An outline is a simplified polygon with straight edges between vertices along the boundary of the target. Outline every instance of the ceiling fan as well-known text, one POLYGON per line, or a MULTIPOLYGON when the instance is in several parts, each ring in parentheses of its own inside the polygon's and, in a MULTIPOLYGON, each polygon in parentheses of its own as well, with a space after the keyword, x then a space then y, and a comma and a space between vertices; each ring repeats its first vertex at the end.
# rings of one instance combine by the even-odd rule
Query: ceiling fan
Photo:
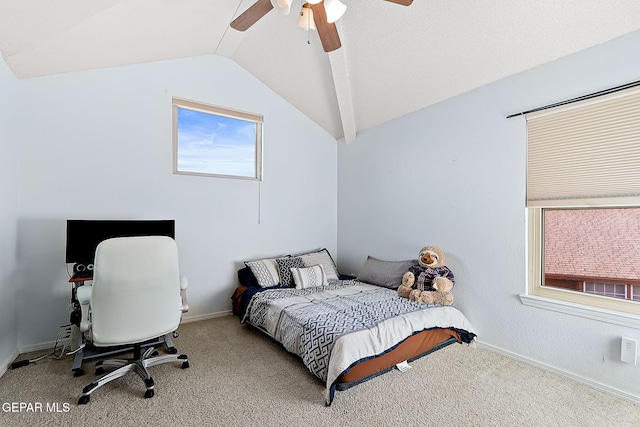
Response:
MULTIPOLYGON (((317 29, 324 51, 329 52, 337 49, 341 47, 340 39, 336 28, 335 21, 341 17, 347 7, 338 0, 308 0, 303 5, 300 13, 301 19, 305 18, 309 19, 309 23, 304 27, 307 29, 317 29)), ((286 15, 289 14, 293 0, 259 0, 237 17, 229 26, 239 31, 245 31, 258 21, 275 7, 280 12, 286 15)), ((409 6, 414 0, 384 0, 404 6, 409 6)))

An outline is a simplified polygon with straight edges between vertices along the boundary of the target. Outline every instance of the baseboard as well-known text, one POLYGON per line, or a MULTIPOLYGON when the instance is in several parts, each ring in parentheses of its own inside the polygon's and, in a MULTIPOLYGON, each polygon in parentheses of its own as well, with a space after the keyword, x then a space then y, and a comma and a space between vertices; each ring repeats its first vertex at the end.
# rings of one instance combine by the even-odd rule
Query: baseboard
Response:
POLYGON ((52 342, 47 342, 29 345, 23 346, 19 346, 18 349, 19 354, 29 353, 30 352, 44 350, 49 350, 53 351, 53 349, 55 345, 55 341, 50 341, 52 342))
POLYGON ((520 361, 547 371, 564 377, 586 385, 603 392, 636 404, 640 404, 640 397, 580 376, 572 373, 534 360, 486 343, 476 340, 478 348, 482 348, 502 355, 509 358, 520 361))
POLYGON ((0 378, 4 375, 9 368, 9 367, 19 355, 20 354, 17 348, 16 348, 10 355, 7 359, 1 362, 0 369, 0 378))
MULTIPOLYGON (((51 349, 52 351, 56 341, 47 342, 34 344, 23 346, 18 346, 16 357, 20 354, 36 351, 51 349)), ((184 316, 181 323, 187 323, 204 320, 232 315, 231 309, 226 311, 218 312, 201 315, 193 316, 184 316)))
POLYGON ((231 310, 226 310, 224 311, 218 312, 200 315, 192 316, 184 316, 182 320, 183 323, 187 323, 204 320, 228 316, 233 314, 231 310))
MULTIPOLYGON (((20 354, 43 350, 49 350, 53 351, 55 340, 50 342, 47 342, 23 346, 18 347, 13 351, 8 359, 2 362, 0 366, 0 377, 2 377, 9 367, 20 354)), ((186 317, 183 317, 182 322, 187 323, 222 317, 233 315, 231 310, 224 311, 200 315, 186 317)))
MULTIPOLYGON (((53 351, 53 347, 56 345, 55 341, 50 341, 41 343, 22 346, 15 349, 7 359, 1 362, 0 369, 0 379, 5 374, 13 362, 22 354, 29 353, 33 351, 48 350, 53 351)), ((196 322, 203 320, 214 319, 220 317, 230 316, 233 314, 230 309, 229 310, 221 311, 215 313, 203 314, 196 316, 184 316, 182 319, 182 323, 187 323, 196 322)))

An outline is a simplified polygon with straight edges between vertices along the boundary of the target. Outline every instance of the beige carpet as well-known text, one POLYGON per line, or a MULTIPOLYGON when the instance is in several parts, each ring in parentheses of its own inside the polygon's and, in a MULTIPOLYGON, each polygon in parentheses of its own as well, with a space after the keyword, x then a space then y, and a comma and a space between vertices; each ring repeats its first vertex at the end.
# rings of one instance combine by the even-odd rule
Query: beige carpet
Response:
POLYGON ((94 379, 92 364, 85 364, 86 375, 75 379, 70 372, 71 357, 47 361, 8 371, 0 380, 0 426, 123 426, 144 425, 167 426, 428 426, 640 426, 640 406, 611 396, 578 383, 488 351, 455 344, 412 363, 413 368, 405 373, 395 370, 346 391, 338 392, 331 407, 324 407, 324 385, 312 376, 300 362, 258 331, 239 324, 237 317, 231 316, 182 325, 175 343, 179 350, 189 355, 191 368, 182 371, 179 364, 151 367, 155 383, 155 398, 144 399, 144 383, 133 373, 95 391, 88 405, 76 406, 80 390, 94 379), (11 402, 42 405, 42 412, 6 412, 11 402), (47 412, 47 406, 57 408, 61 412, 47 412))

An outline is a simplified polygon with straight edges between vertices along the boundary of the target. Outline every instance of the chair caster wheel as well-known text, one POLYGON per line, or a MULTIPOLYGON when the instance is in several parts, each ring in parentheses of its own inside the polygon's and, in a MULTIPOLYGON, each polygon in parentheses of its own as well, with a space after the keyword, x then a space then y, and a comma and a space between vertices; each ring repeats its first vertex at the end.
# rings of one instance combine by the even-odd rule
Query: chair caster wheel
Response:
POLYGON ((80 369, 76 369, 72 371, 74 372, 73 373, 74 377, 79 377, 84 375, 85 374, 84 370, 80 369))
POLYGON ((188 361, 186 361, 182 363, 182 369, 190 368, 188 367, 190 366, 188 361))
POLYGON ((90 399, 90 395, 82 395, 79 399, 78 401, 78 405, 83 405, 88 403, 90 399))
POLYGON ((152 398, 154 395, 154 390, 152 389, 148 389, 150 390, 146 390, 144 397, 145 398, 152 398))
POLYGON ((176 354, 178 351, 176 347, 169 347, 167 351, 168 351, 169 354, 176 354))
POLYGON ((103 375, 105 372, 104 368, 100 367, 97 367, 95 370, 95 375, 103 375))

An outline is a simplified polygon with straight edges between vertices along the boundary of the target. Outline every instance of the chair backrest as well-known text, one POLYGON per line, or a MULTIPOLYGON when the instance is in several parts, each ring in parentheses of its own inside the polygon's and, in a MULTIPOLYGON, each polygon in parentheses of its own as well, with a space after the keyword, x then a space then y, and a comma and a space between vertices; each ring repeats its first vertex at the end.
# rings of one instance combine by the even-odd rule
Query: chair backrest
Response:
POLYGON ((141 342, 161 336, 176 330, 180 322, 182 312, 181 308, 180 281, 177 246, 172 238, 164 236, 144 236, 140 237, 122 237, 105 240, 98 245, 95 252, 93 286, 91 301, 92 342, 97 346, 109 346, 141 342))

